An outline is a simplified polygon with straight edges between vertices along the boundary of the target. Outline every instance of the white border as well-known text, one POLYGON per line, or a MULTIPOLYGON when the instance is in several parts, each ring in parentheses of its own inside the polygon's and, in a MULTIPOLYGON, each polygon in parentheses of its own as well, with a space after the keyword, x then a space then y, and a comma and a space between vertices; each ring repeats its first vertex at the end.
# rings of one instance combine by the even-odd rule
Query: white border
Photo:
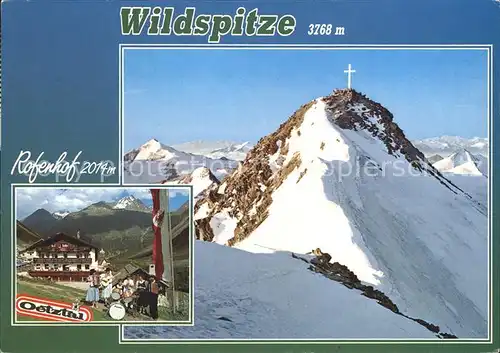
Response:
MULTIPOLYGON (((492 217, 493 213, 491 195, 493 191, 492 154, 493 146, 492 142, 493 114, 493 44, 452 44, 440 45, 436 44, 430 45, 365 45, 361 44, 355 45, 303 44, 186 44, 119 44, 120 83, 120 104, 121 140, 121 150, 124 151, 123 137, 124 133, 124 108, 123 104, 124 88, 122 75, 125 50, 149 49, 154 50, 288 50, 486 50, 488 67, 487 74, 487 87, 488 91, 487 100, 489 153, 488 198, 488 289, 488 335, 486 339, 481 338, 461 339, 358 339, 215 339, 129 339, 124 337, 124 325, 120 325, 119 344, 184 344, 188 343, 201 344, 233 344, 237 343, 256 344, 299 344, 310 343, 314 344, 335 343, 360 344, 381 343, 386 344, 397 343, 460 344, 468 342, 487 344, 491 344, 493 339, 493 318, 492 268, 492 217)), ((123 170, 123 152, 119 159, 123 170)), ((122 172, 122 186, 133 185, 135 184, 125 184, 122 172)), ((128 326, 141 326, 133 324, 128 326)))
POLYGON ((152 185, 122 186, 86 184, 41 184, 13 183, 11 187, 11 239, 12 243, 11 248, 12 253, 11 264, 11 326, 32 326, 36 327, 53 326, 114 326, 120 326, 125 323, 136 323, 142 326, 146 326, 150 325, 155 326, 194 326, 194 247, 193 241, 194 237, 193 230, 193 187, 190 185, 164 185, 160 184, 152 185), (185 189, 189 192, 188 201, 190 215, 189 230, 189 262, 190 266, 189 283, 189 320, 175 321, 94 321, 88 323, 80 323, 32 321, 26 321, 18 320, 15 308, 15 300, 17 296, 17 266, 15 268, 17 248, 17 229, 16 225, 17 215, 17 191, 20 189, 97 189, 148 189, 153 188, 157 189, 185 189))

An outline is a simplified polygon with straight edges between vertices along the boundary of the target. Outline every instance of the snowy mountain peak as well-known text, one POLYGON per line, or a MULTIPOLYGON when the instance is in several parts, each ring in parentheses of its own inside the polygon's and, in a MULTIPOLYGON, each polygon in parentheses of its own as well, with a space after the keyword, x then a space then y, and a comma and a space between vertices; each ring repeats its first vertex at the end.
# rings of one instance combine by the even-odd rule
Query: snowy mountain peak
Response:
POLYGON ((478 161, 478 158, 474 156, 471 152, 464 148, 462 148, 462 149, 452 154, 449 158, 450 158, 458 163, 456 164, 460 164, 468 162, 474 162, 478 161))
POLYGON ((458 174, 481 175, 488 176, 488 162, 487 158, 481 155, 476 155, 464 148, 463 147, 448 157, 438 161, 433 164, 434 167, 441 172, 445 172, 449 173, 458 174))
POLYGON ((213 175, 209 168, 204 167, 200 167, 200 168, 195 169, 191 175, 192 176, 192 180, 196 181, 199 180, 209 180, 213 182, 218 182, 217 178, 213 175))
MULTIPOLYGON (((225 209, 231 209, 238 219, 239 229, 235 229, 233 236, 224 240, 231 245, 243 240, 266 215, 272 199, 271 194, 283 184, 290 174, 300 171, 299 181, 306 173, 318 175, 326 171, 342 173, 342 168, 359 166, 376 170, 383 173, 394 169, 392 165, 399 161, 401 167, 428 173, 438 182, 454 192, 462 192, 428 164, 425 157, 405 136, 403 132, 393 120, 393 115, 387 109, 353 89, 340 89, 334 91, 330 96, 319 98, 302 106, 275 132, 261 139, 235 171, 224 180, 225 197, 211 195, 221 201, 215 204, 212 214, 225 209)), ((212 238, 211 234, 200 236, 212 238)), ((347 174, 347 178, 355 176, 347 174)))
POLYGON ((153 138, 149 140, 140 147, 143 149, 159 149, 163 147, 163 146, 159 141, 158 139, 154 138, 153 138))
POLYGON ((149 209, 142 201, 131 195, 129 195, 124 197, 119 200, 113 205, 113 209, 133 210, 134 211, 144 211, 149 210, 149 209))
POLYGON ((184 177, 188 177, 196 169, 202 167, 208 168, 217 178, 221 178, 228 174, 238 164, 234 160, 223 156, 219 157, 217 156, 199 155, 181 151, 161 143, 155 139, 151 139, 137 149, 132 150, 125 154, 124 159, 124 171, 126 183, 163 183, 169 181, 174 181, 184 177))
POLYGON ((135 160, 149 160, 170 159, 175 157, 180 153, 173 148, 162 144, 156 139, 151 139, 144 144, 140 147, 136 156, 135 155, 135 160))
POLYGON ((198 239, 236 247, 253 253, 276 252, 305 253, 317 248, 331 255, 332 261, 344 265, 361 280, 390 295, 397 306, 406 314, 426 318, 454 334, 480 336, 486 333, 487 292, 485 287, 478 290, 474 276, 468 278, 467 273, 482 274, 481 281, 487 282, 487 213, 482 207, 429 164, 424 156, 405 136, 387 109, 354 90, 338 90, 329 95, 304 104, 274 132, 260 139, 241 164, 216 187, 210 188, 195 205, 195 220, 198 239), (447 273, 444 277, 435 273, 447 273))
POLYGON ((57 219, 61 219, 65 217, 69 214, 71 213, 68 211, 58 211, 51 214, 57 219))
POLYGON ((422 164, 425 160, 424 155, 417 149, 413 145, 406 137, 398 125, 393 122, 393 115, 384 106, 369 99, 364 95, 352 89, 341 89, 333 92, 333 94, 323 99, 327 106, 327 110, 333 115, 334 121, 340 128, 351 130, 364 130, 377 139, 381 141, 385 144, 387 151, 390 155, 402 155, 417 168, 422 168, 422 164))
POLYGON ((117 201, 115 205, 112 207, 115 209, 125 209, 129 205, 136 201, 136 198, 133 196, 129 195, 129 196, 124 197, 117 201))
POLYGON ((189 184, 193 186, 193 196, 196 197, 206 190, 211 188, 214 185, 219 185, 220 181, 216 178, 209 168, 205 167, 201 167, 194 170, 191 174, 186 176, 182 178, 177 181, 178 184, 189 184))

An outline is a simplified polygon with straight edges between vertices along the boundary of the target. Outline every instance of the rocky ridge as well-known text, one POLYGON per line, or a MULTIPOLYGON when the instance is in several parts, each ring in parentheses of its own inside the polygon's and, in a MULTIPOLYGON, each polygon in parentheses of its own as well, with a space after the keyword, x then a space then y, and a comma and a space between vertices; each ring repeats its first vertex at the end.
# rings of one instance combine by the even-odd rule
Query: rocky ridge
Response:
MULTIPOLYGON (((243 240, 267 218, 273 192, 280 187, 289 174, 301 166, 302 161, 299 153, 287 157, 289 150, 289 140, 293 132, 300 136, 300 130, 305 114, 317 101, 322 100, 326 105, 329 119, 331 123, 345 130, 365 130, 384 143, 388 153, 394 156, 403 156, 417 171, 429 174, 454 193, 463 193, 470 198, 466 193, 447 179, 427 161, 425 157, 406 137, 403 132, 393 120, 393 115, 380 104, 369 99, 364 95, 352 89, 335 90, 331 95, 310 102, 302 106, 274 132, 260 139, 234 172, 226 177, 221 185, 213 185, 205 191, 204 197, 199 200, 195 206, 195 213, 202 207, 209 210, 204 216, 196 220, 197 237, 202 240, 212 241, 214 236, 210 223, 212 216, 220 212, 227 212, 229 216, 238 220, 233 238, 228 240, 227 245, 231 246, 243 240)), ((297 182, 307 173, 307 168, 301 172, 297 182)), ((319 148, 323 149, 326 142, 323 142, 319 148)))
MULTIPOLYGON (((435 333, 438 338, 448 339, 453 338, 459 338, 454 335, 443 332, 440 332, 440 327, 421 319, 411 317, 402 313, 394 302, 386 295, 372 286, 363 284, 353 272, 348 267, 337 262, 320 265, 309 265, 308 270, 318 273, 334 281, 341 283, 348 288, 360 291, 362 295, 375 300, 382 306, 390 310, 394 313, 416 322, 425 327, 432 332, 435 333)), ((292 257, 303 261, 310 264, 308 260, 292 253, 292 257)))

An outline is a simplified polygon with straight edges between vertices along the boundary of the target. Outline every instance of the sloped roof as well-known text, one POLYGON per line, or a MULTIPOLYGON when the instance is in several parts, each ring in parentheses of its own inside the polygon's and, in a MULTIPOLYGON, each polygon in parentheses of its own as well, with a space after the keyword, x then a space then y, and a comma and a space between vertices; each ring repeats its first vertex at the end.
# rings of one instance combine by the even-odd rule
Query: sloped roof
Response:
POLYGON ((138 271, 143 271, 147 273, 146 271, 136 266, 131 264, 127 264, 117 273, 113 275, 113 285, 117 284, 118 282, 122 281, 127 277, 138 271))
POLYGON ((65 233, 57 233, 45 239, 41 239, 33 244, 24 249, 23 252, 34 249, 34 248, 42 246, 48 246, 57 242, 57 241, 64 240, 72 243, 90 247, 97 250, 98 247, 86 240, 77 238, 76 236, 72 236, 65 233))
POLYGON ((32 230, 18 220, 16 221, 17 233, 17 237, 24 242, 30 244, 34 243, 42 239, 42 236, 32 230))
MULTIPOLYGON (((149 277, 149 272, 142 268, 134 265, 132 264, 127 264, 117 273, 113 276, 113 286, 128 277, 135 274, 139 274, 139 273, 143 275, 145 279, 149 277)), ((165 284, 164 280, 160 280, 160 282, 165 284)))

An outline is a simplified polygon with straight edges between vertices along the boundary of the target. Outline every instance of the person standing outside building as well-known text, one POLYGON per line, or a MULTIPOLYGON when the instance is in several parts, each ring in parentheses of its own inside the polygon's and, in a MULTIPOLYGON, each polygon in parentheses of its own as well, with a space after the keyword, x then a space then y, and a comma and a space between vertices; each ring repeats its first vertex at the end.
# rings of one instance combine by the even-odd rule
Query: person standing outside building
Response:
POLYGON ((94 269, 91 269, 87 281, 89 285, 86 296, 86 301, 91 304, 93 308, 97 308, 97 303, 99 300, 99 277, 94 269))
POLYGON ((159 287, 155 276, 151 276, 150 278, 149 285, 149 302, 150 314, 153 319, 156 320, 158 319, 158 303, 159 287))
POLYGON ((109 303, 111 296, 113 288, 113 275, 111 270, 108 266, 105 271, 101 276, 102 291, 102 295, 104 302, 104 303, 107 307, 110 303, 109 303))
POLYGON ((146 308, 148 305, 147 281, 141 276, 140 275, 136 283, 137 285, 137 292, 138 298, 137 302, 138 306, 138 311, 143 314, 147 313, 146 312, 146 308))

